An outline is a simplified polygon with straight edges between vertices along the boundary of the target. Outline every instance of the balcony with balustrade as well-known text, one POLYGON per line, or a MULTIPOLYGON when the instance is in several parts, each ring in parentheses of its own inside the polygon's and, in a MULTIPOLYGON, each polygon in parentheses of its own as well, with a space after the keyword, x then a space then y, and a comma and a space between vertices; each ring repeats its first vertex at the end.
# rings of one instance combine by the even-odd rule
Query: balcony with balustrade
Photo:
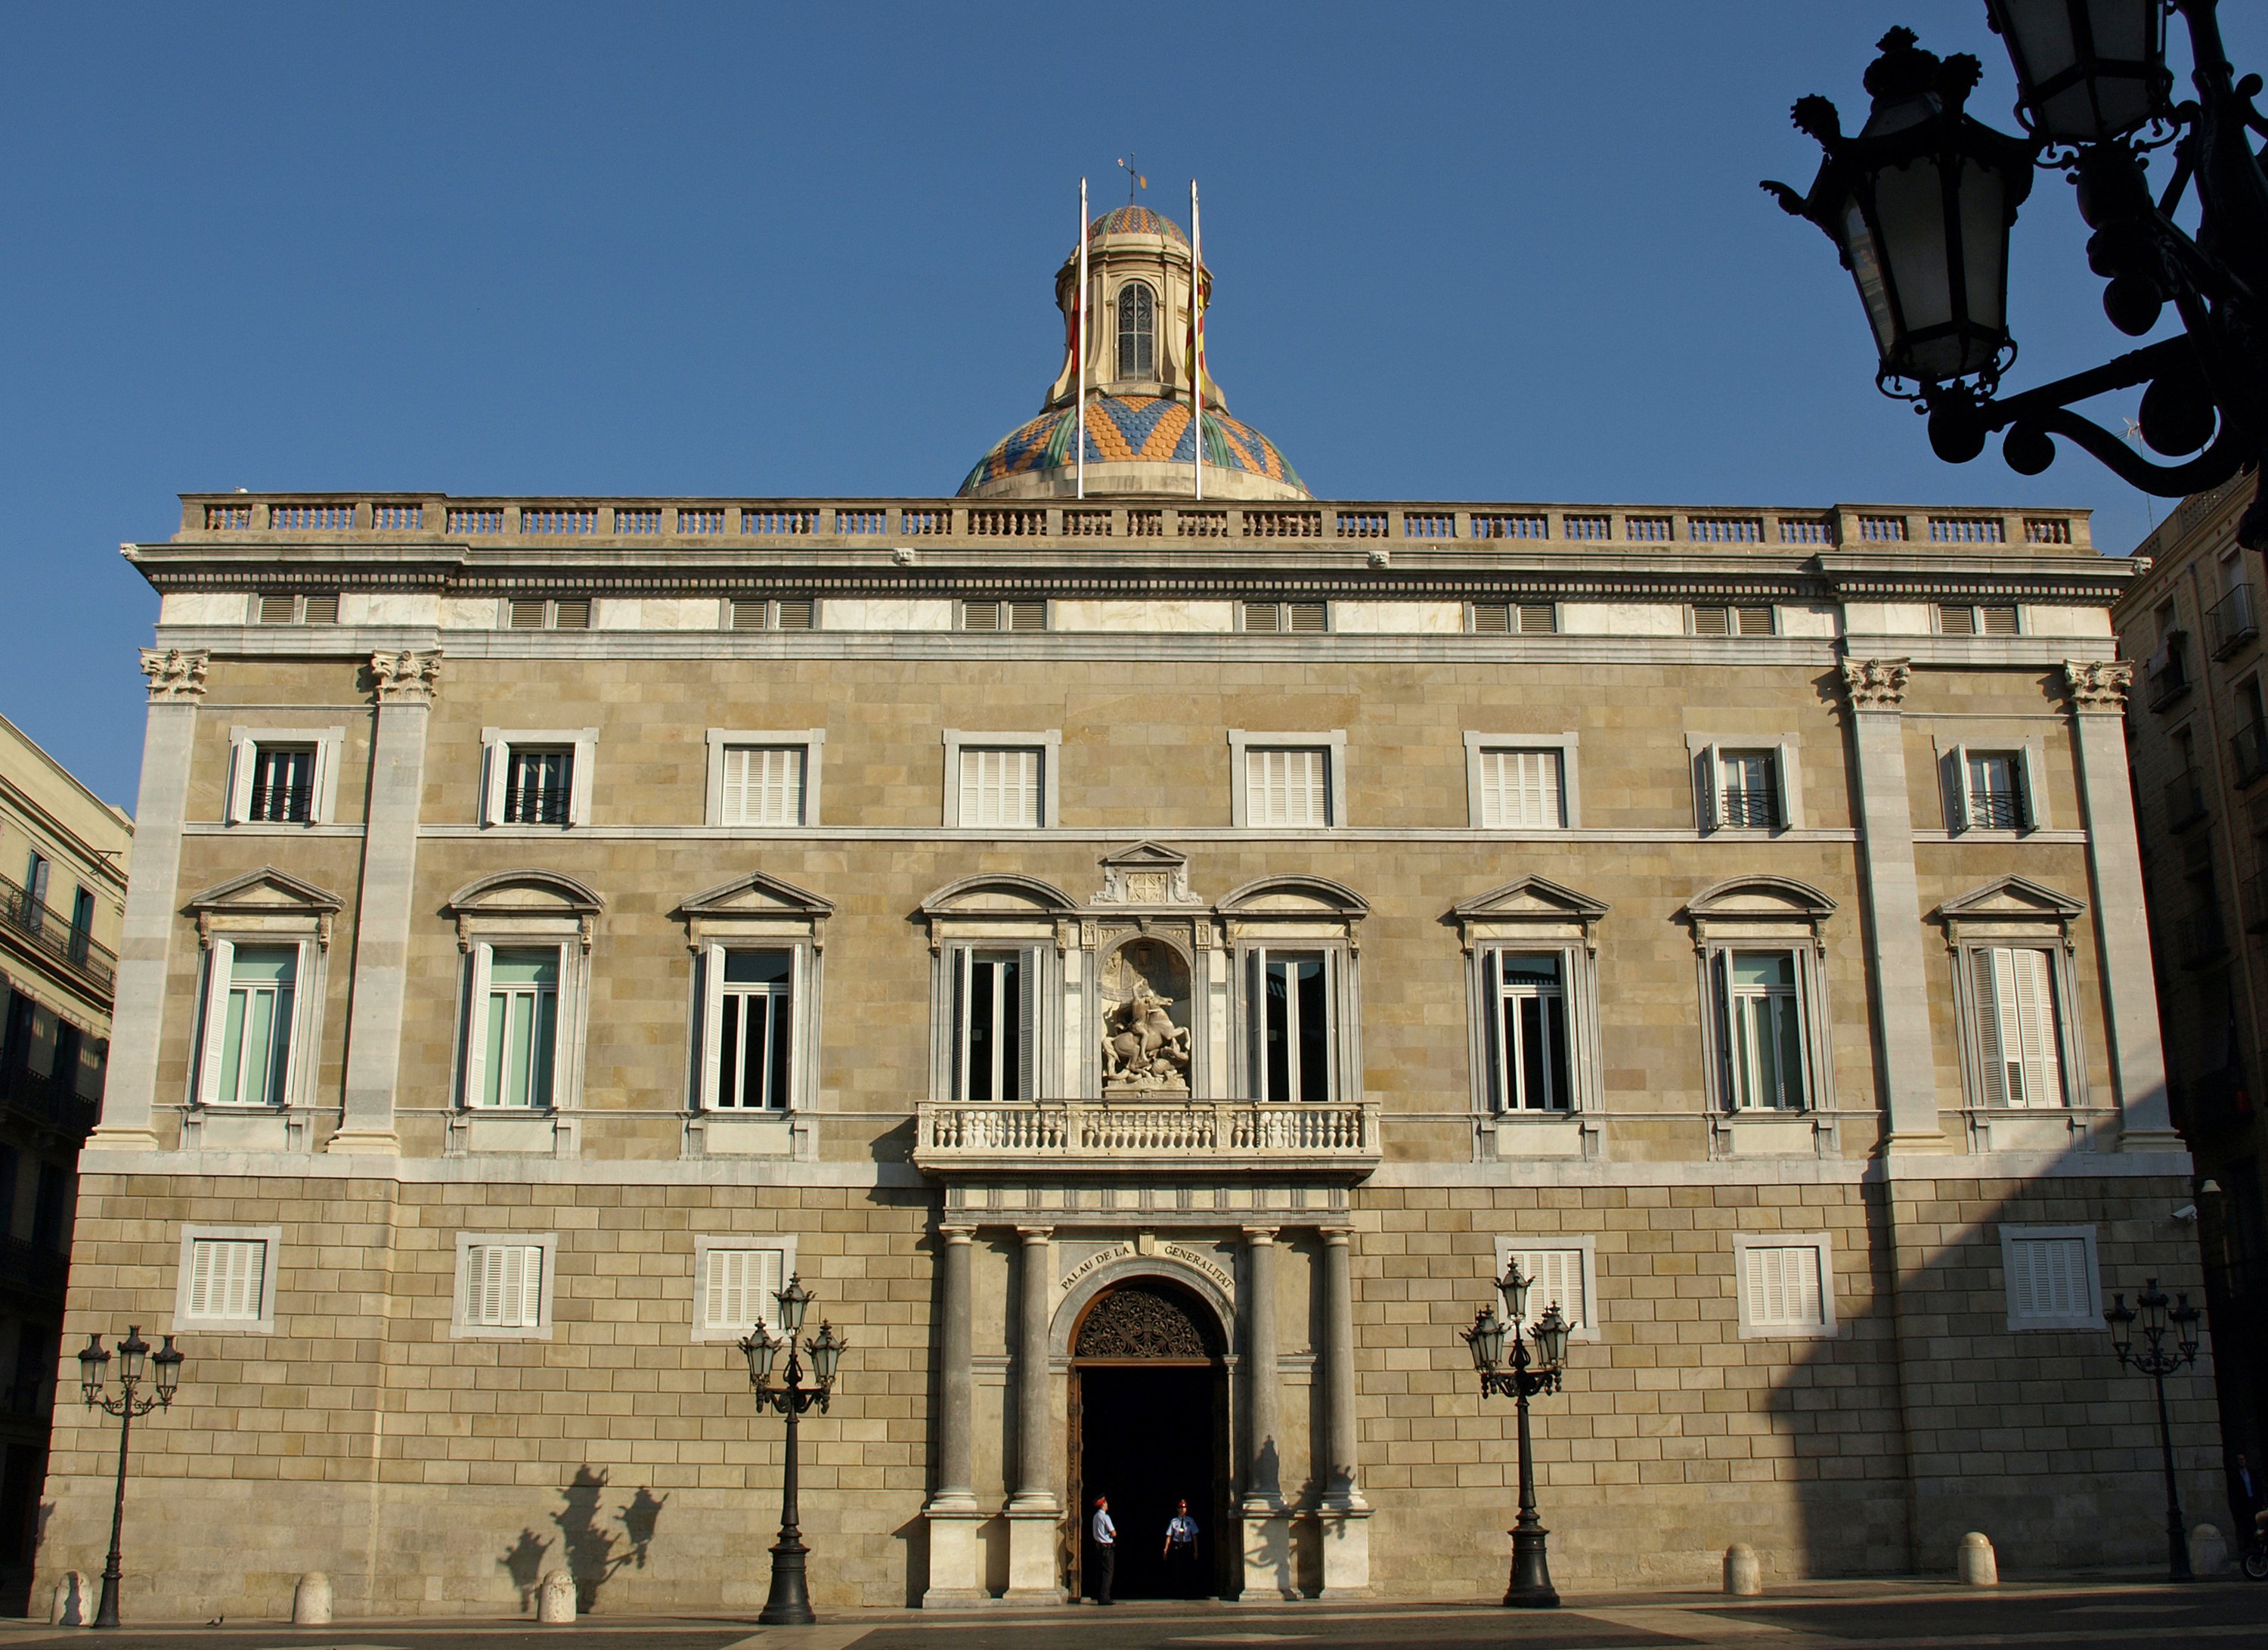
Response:
POLYGON ((1375 1102, 1267 1103, 1245 1101, 1116 1099, 998 1103, 924 1101, 917 1107, 913 1160, 925 1173, 998 1175, 1069 1173, 1212 1175, 1248 1170, 1350 1182, 1365 1177, 1380 1163, 1380 1116, 1375 1102))

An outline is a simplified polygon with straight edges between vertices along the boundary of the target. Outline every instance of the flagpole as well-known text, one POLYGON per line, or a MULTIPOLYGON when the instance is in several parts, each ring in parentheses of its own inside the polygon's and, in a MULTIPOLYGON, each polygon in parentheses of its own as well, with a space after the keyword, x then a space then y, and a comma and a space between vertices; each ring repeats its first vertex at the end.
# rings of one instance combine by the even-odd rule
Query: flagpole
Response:
POLYGON ((1192 262, 1191 281, 1190 367, 1192 391, 1193 466, 1195 477, 1195 498, 1203 500, 1203 425, 1202 386, 1203 368, 1201 231, 1197 187, 1194 180, 1190 180, 1192 262))
POLYGON ((1076 497, 1084 500, 1085 450, 1086 444, 1086 381, 1088 252, 1088 220, 1087 180, 1083 175, 1079 189, 1079 249, 1075 315, 1074 347, 1077 361, 1077 420, 1076 497))

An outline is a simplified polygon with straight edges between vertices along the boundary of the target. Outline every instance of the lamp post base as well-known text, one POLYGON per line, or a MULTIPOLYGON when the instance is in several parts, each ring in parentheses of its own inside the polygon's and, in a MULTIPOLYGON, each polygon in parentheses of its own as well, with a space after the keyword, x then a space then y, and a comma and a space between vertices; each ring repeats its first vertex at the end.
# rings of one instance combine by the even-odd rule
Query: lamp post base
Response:
POLYGON ((1540 1609, 1558 1607, 1560 1600, 1548 1573, 1547 1530, 1539 1525, 1513 1530, 1513 1553, 1510 1583, 1503 1602, 1506 1607, 1540 1609))
POLYGON ((795 1532, 786 1532, 771 1549, 772 1565, 770 1590, 764 1608, 757 1618, 761 1624, 770 1626, 814 1625, 816 1619, 808 1602, 806 1572, 807 1551, 795 1532))

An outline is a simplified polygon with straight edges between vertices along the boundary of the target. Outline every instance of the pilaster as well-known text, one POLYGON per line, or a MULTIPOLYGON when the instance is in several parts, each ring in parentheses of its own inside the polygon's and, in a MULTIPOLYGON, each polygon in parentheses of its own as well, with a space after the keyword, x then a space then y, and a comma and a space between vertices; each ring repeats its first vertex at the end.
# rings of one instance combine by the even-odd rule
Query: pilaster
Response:
POLYGON ((1277 1281, 1277 1227, 1245 1227, 1246 1280, 1240 1312, 1246 1389, 1246 1425, 1243 1434, 1241 1520, 1244 1558, 1241 1599, 1249 1602, 1298 1597, 1291 1542, 1291 1519, 1282 1496, 1277 1281))
POLYGON ((197 712, 205 692, 209 655, 202 651, 143 649, 140 664, 150 688, 144 747, 136 803, 135 844, 122 916, 110 1047, 100 1123, 88 1139, 86 1150, 158 1150, 153 1123, 158 1061, 167 1001, 170 945, 177 918, 179 871, 197 712))
POLYGON ((1861 829, 1860 854, 1868 936, 1868 975, 1873 1000, 1878 1081, 1888 1123, 1884 1150, 1944 1150, 1948 1145, 1940 1125, 1902 716, 1911 663, 1904 659, 1845 659, 1841 670, 1852 716, 1855 779, 1861 829))
POLYGON ((355 934, 355 961, 341 1125, 328 1145, 329 1152, 399 1152, 394 1120, 424 761, 431 704, 440 674, 440 652, 374 653, 369 666, 376 704, 362 873, 355 934))
POLYGON ((2078 774, 2098 939, 2098 967, 2104 997, 2113 1086, 2121 1111, 2123 1150, 2180 1150, 2182 1143, 2172 1129, 2124 726, 2124 709, 2134 673, 2131 663, 2067 660, 2064 667, 2074 723, 2078 774))
POLYGON ((938 1322, 939 1357, 935 1489, 924 1510, 929 1538, 929 1585, 923 1596, 924 1609, 966 1607, 987 1602, 978 1536, 979 1512, 973 1484, 972 1228, 964 1225, 939 1227, 941 1286, 938 1322))

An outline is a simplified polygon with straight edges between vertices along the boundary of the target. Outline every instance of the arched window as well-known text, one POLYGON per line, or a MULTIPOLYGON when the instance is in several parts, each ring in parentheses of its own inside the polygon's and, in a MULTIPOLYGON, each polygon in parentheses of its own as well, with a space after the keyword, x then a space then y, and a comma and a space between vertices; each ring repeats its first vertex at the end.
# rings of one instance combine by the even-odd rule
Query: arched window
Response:
POLYGON ((1153 291, 1145 284, 1130 282, 1118 293, 1118 340, 1117 351, 1118 376, 1123 379, 1148 378, 1156 376, 1154 343, 1155 326, 1153 291))

